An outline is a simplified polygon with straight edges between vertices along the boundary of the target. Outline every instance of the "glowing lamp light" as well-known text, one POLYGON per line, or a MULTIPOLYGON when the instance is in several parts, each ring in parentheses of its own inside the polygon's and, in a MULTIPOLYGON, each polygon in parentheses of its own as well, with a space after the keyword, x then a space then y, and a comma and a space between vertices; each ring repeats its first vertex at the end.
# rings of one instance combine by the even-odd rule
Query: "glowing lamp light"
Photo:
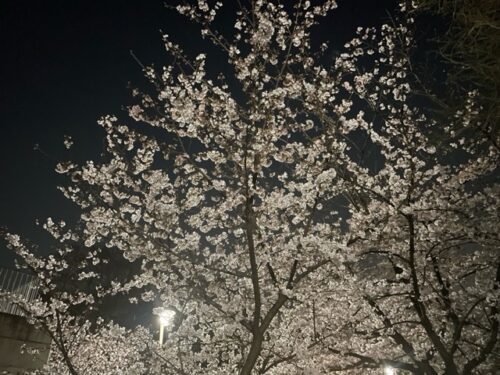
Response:
POLYGON ((174 319, 175 315, 175 311, 171 310, 164 310, 160 312, 159 316, 160 324, 163 326, 170 326, 172 323, 174 319))
POLYGON ((395 369, 389 366, 386 366, 384 369, 384 374, 387 375, 396 375, 395 369))
POLYGON ((159 317, 160 324, 159 345, 161 346, 163 345, 164 337, 164 333, 165 327, 166 327, 170 326, 173 322, 175 317, 175 311, 168 309, 162 309, 161 311, 157 312, 157 313, 159 317))

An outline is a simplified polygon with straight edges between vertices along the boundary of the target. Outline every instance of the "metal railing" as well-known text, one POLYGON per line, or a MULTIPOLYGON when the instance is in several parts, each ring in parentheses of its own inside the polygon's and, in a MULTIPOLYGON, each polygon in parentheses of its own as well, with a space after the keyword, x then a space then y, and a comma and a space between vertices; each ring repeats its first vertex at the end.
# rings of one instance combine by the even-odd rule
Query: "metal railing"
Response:
POLYGON ((0 296, 0 312, 20 316, 24 316, 23 310, 16 304, 10 301, 9 295, 5 296, 7 292, 10 296, 14 296, 24 302, 28 303, 34 300, 38 295, 39 286, 37 278, 31 274, 12 269, 0 268, 0 293, 4 296, 0 296))

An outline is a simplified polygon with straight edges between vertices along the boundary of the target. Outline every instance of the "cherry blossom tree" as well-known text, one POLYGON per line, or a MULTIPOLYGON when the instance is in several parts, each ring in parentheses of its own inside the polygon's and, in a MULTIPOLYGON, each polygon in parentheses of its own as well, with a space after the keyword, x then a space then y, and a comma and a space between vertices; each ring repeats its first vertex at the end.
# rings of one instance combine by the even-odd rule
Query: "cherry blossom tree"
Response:
MULTIPOLYGON (((231 36, 215 31, 220 3, 210 4, 204 0, 174 8, 201 27, 201 36, 224 52, 227 64, 215 72, 204 53, 191 58, 166 34, 163 39, 173 62, 160 70, 144 67, 152 92, 133 91, 138 103, 130 107, 130 115, 138 124, 124 126, 115 116, 106 116, 99 122, 106 132, 106 158, 80 165, 70 162, 59 164, 56 170, 67 175, 72 183, 60 190, 81 208, 81 227, 78 231, 50 221, 46 227, 61 243, 60 254, 50 267, 56 274, 62 263, 79 278, 96 280, 100 294, 130 294, 131 303, 156 300, 175 313, 173 325, 167 328, 167 345, 151 350, 151 336, 143 328, 130 332, 102 322, 96 333, 84 323, 70 324, 65 338, 81 326, 85 339, 75 341, 79 351, 101 353, 110 336, 123 356, 115 355, 109 366, 122 362, 133 373, 218 374, 329 374, 333 372, 380 374, 385 366, 413 374, 454 374, 491 373, 498 358, 499 237, 497 168, 499 151, 483 138, 464 139, 456 128, 467 129, 479 113, 474 91, 465 99, 463 108, 445 123, 436 121, 424 103, 413 95, 412 38, 413 21, 404 5, 394 24, 359 30, 337 58, 328 59, 329 45, 313 42, 315 24, 335 13, 336 2, 327 0, 319 4, 299 0, 292 9, 277 1, 256 1, 239 6, 231 36), (103 284, 92 267, 100 262, 100 249, 111 249, 141 267, 132 277, 103 284), (66 243, 80 242, 89 248, 83 264, 68 264, 65 260, 74 249, 66 243), (438 148, 445 141, 450 147, 438 148)), ((118 373, 125 367, 92 367, 87 356, 67 355, 59 347, 52 366, 68 367, 71 374, 118 373)), ((50 262, 33 257, 14 236, 9 235, 11 246, 41 272, 50 262)), ((67 303, 93 306, 92 294, 73 292, 67 303)))

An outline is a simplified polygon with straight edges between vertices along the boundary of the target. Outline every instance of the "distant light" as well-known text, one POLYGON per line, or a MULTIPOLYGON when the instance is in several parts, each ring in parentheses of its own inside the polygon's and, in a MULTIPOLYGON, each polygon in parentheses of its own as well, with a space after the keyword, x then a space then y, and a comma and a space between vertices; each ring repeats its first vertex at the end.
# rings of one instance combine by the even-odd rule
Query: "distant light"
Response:
POLYGON ((160 307, 153 308, 153 313, 159 317, 160 326, 159 339, 159 343, 160 347, 163 345, 165 336, 168 336, 168 329, 172 324, 175 318, 176 312, 173 310, 160 307), (164 334, 166 330, 166 335, 164 334))
POLYGON ((167 309, 163 310, 159 313, 159 319, 162 326, 170 326, 172 323, 175 317, 175 311, 167 309))
POLYGON ((384 374, 387 375, 394 375, 396 374, 395 369, 389 366, 386 366, 384 369, 384 374))

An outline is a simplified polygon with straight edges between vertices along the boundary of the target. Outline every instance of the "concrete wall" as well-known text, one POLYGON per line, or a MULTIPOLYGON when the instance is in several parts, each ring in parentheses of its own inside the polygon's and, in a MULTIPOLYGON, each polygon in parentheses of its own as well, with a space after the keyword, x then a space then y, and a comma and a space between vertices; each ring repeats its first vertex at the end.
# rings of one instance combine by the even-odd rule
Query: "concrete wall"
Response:
POLYGON ((46 362, 48 357, 50 345, 50 338, 46 333, 28 324, 24 317, 2 313, 0 313, 0 374, 22 374, 27 370, 31 370, 41 368, 46 362), (21 349, 22 345, 39 350, 38 354, 21 353, 21 349))

